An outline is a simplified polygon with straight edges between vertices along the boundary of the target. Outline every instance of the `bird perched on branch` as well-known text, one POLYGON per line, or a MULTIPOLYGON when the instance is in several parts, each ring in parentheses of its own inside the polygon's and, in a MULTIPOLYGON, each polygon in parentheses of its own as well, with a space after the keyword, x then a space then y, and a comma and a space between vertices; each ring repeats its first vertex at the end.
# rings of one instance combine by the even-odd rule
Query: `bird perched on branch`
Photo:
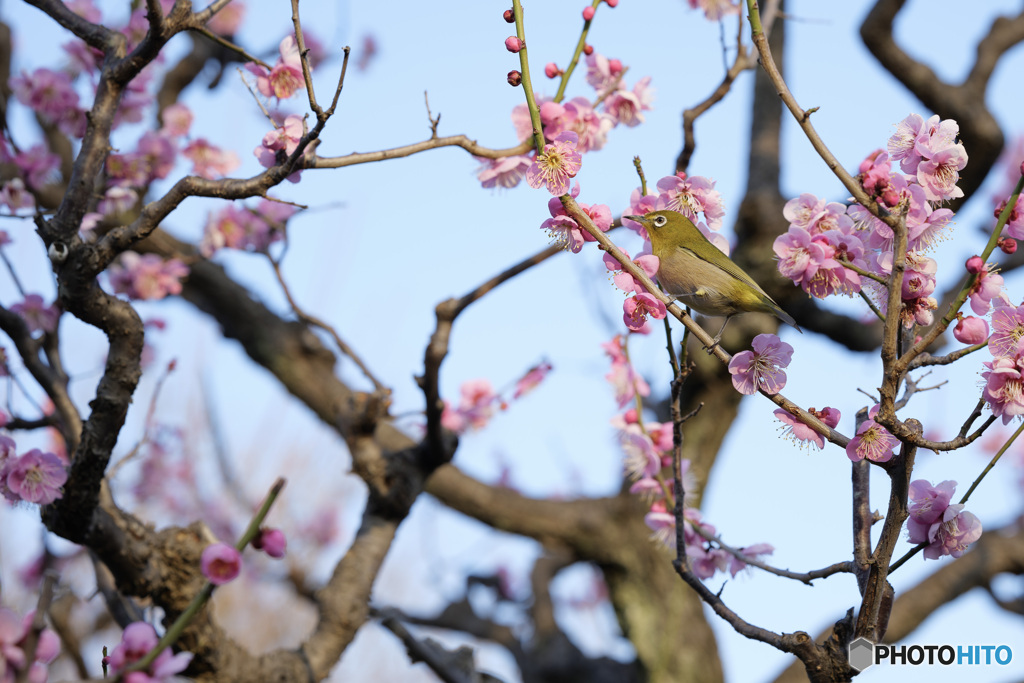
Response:
POLYGON ((675 211, 663 210, 648 213, 643 216, 623 216, 644 226, 651 242, 653 254, 659 258, 658 281, 666 293, 698 312, 708 316, 725 316, 725 321, 713 341, 717 345, 728 322, 733 315, 756 311, 769 313, 802 332, 792 317, 787 313, 745 272, 707 239, 687 217, 675 211))

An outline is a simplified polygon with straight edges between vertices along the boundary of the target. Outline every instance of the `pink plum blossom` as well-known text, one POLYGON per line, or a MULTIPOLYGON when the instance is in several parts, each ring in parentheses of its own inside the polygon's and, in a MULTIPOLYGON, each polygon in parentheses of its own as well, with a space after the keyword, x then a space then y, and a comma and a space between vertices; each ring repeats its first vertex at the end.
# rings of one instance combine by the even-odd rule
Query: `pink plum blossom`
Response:
POLYGON ((36 144, 27 150, 23 150, 15 155, 13 160, 15 164, 22 173, 28 186, 38 190, 54 179, 60 166, 60 157, 49 152, 43 144, 36 144))
POLYGON ((6 489, 19 499, 31 503, 46 505, 63 496, 61 489, 67 479, 65 464, 55 454, 33 449, 15 458, 5 458, 0 474, 5 480, 6 489))
POLYGON ((257 89, 266 97, 274 97, 279 100, 288 99, 299 89, 305 87, 302 73, 301 60, 297 44, 293 35, 288 35, 281 42, 279 46, 280 57, 272 69, 268 72, 266 68, 251 62, 246 64, 245 68, 257 77, 257 89))
POLYGON ((1010 305, 1005 305, 997 298, 997 304, 992 314, 992 335, 989 341, 988 350, 996 357, 1012 357, 1024 350, 1022 342, 1024 338, 1024 304, 1015 308, 1010 305))
POLYGON ((581 166, 581 155, 576 149, 578 136, 575 132, 567 131, 559 134, 552 143, 544 146, 544 150, 536 156, 525 177, 529 185, 536 189, 544 186, 554 196, 566 194, 569 188, 569 180, 577 174, 581 166))
POLYGON ((516 186, 525 175, 533 160, 527 154, 509 157, 502 157, 497 159, 477 158, 482 164, 477 173, 477 177, 483 188, 511 188, 516 186))
MULTIPOLYGON (((777 409, 773 413, 786 427, 785 432, 797 441, 816 444, 819 449, 823 449, 825 444, 824 437, 808 425, 784 409, 777 409)), ((829 407, 824 407, 820 412, 811 407, 808 412, 819 419, 830 428, 835 428, 838 424, 841 414, 839 410, 829 407)))
MULTIPOLYGON (((616 286, 626 292, 643 292, 647 290, 630 274, 622 268, 622 264, 609 253, 605 253, 602 260, 608 270, 617 273, 613 277, 613 281, 616 286)), ((645 246, 645 249, 632 261, 652 280, 656 275, 659 265, 659 258, 649 252, 649 246, 645 246)), ((624 252, 628 258, 628 252, 624 252)))
POLYGON ((740 13, 740 8, 738 3, 734 0, 688 0, 691 9, 699 9, 703 10, 706 19, 710 21, 720 21, 723 17, 740 13))
POLYGON ((120 255, 116 262, 110 266, 108 272, 112 288, 115 293, 125 294, 135 300, 158 300, 170 295, 180 294, 182 289, 181 280, 189 275, 189 268, 181 260, 174 258, 166 260, 155 254, 139 254, 133 251, 127 251, 120 255))
POLYGON ((41 631, 35 644, 33 662, 28 662, 27 650, 29 637, 32 631, 33 612, 29 612, 22 618, 8 608, 0 608, 0 682, 12 683, 27 673, 25 679, 30 683, 46 683, 48 675, 47 665, 60 654, 60 640, 56 633, 48 628, 41 631))
POLYGON ((616 335, 612 340, 601 344, 601 347, 609 357, 611 361, 611 371, 604 377, 612 386, 618 407, 623 408, 634 399, 637 394, 645 397, 650 395, 650 387, 641 375, 635 372, 625 353, 625 338, 621 335, 616 335))
POLYGON ((479 430, 485 427, 494 413, 494 405, 499 399, 490 382, 485 379, 476 379, 464 382, 460 388, 461 398, 459 406, 454 409, 446 400, 441 419, 442 426, 458 434, 473 430, 479 430))
POLYGON ((640 331, 644 329, 648 315, 657 320, 664 319, 668 312, 665 304, 652 295, 646 292, 638 292, 632 297, 627 298, 623 305, 624 312, 623 317, 624 322, 629 329, 635 331, 640 331))
POLYGON ((21 209, 33 209, 35 206, 35 201, 33 195, 28 192, 24 182, 21 178, 16 177, 7 181, 0 189, 0 205, 5 206, 13 212, 16 212, 21 209))
POLYGON ((981 374, 986 384, 982 395, 996 417, 1001 417, 1004 425, 1008 423, 1015 417, 1024 414, 1024 357, 1017 355, 1012 357, 1004 356, 995 357, 992 362, 982 363, 988 369, 981 374))
POLYGON ((971 308, 976 315, 984 315, 990 310, 992 303, 1001 293, 1003 285, 1003 277, 995 272, 995 268, 983 263, 977 272, 977 276, 969 294, 971 308))
POLYGON ((233 580, 239 575, 241 567, 241 554, 236 548, 221 542, 208 545, 201 553, 201 570, 204 576, 213 584, 217 586, 223 585, 233 580))
MULTIPOLYGON (((765 543, 758 543, 750 546, 739 548, 739 552, 748 557, 755 559, 765 555, 769 555, 774 552, 774 548, 771 544, 765 543)), ((742 560, 734 555, 730 555, 729 566, 728 568, 731 576, 735 577, 738 572, 748 568, 748 565, 742 560)))
POLYGON ((784 388, 787 378, 783 369, 789 365, 794 350, 792 346, 782 341, 775 334, 759 334, 753 340, 752 349, 739 352, 730 360, 729 369, 734 387, 742 394, 750 395, 762 390, 771 395, 776 394, 784 388))
MULTIPOLYGON (((283 221, 281 216, 267 214, 266 207, 271 204, 279 205, 271 202, 261 203, 260 208, 256 211, 231 205, 210 214, 199 249, 208 258, 220 248, 228 248, 258 252, 265 252, 271 244, 283 238, 283 221)), ((287 207, 293 212, 293 207, 287 207)))
POLYGON ((595 52, 586 57, 587 72, 586 77, 587 82, 599 93, 603 93, 613 86, 624 68, 618 59, 609 59, 599 53, 595 52))
POLYGON ((933 201, 946 201, 964 196, 963 191, 955 185, 959 179, 959 172, 967 165, 967 156, 966 152, 960 143, 937 152, 933 157, 920 163, 917 170, 917 180, 924 189, 928 200, 933 201))
POLYGON ((614 121, 630 127, 634 127, 644 122, 643 112, 652 109, 653 91, 649 86, 652 77, 643 78, 635 84, 632 91, 619 89, 612 93, 605 102, 604 107, 605 112, 611 116, 614 121))
MULTIPOLYGON (((138 661, 155 648, 159 640, 153 626, 144 622, 134 622, 125 627, 121 641, 113 650, 109 656, 104 658, 104 664, 110 667, 111 674, 116 675, 124 673, 127 668, 138 661)), ((150 666, 143 671, 127 674, 124 680, 128 683, 166 683, 174 676, 185 670, 193 657, 193 653, 184 653, 173 654, 169 648, 161 652, 150 666)))
POLYGON ((198 138, 185 147, 181 154, 193 162, 192 173, 208 179, 214 179, 220 176, 224 176, 240 166, 240 159, 234 151, 222 149, 210 143, 203 138, 198 138))
POLYGON ((944 510, 941 520, 931 525, 928 532, 929 546, 925 548, 923 554, 926 559, 935 559, 947 555, 957 558, 962 556, 970 544, 978 540, 981 536, 983 531, 981 521, 973 514, 963 510, 963 504, 951 504, 944 510))
POLYGON ((521 398, 534 389, 543 381, 553 368, 550 362, 545 361, 530 369, 525 375, 516 382, 512 398, 517 399, 521 398))
POLYGON ((715 181, 701 176, 688 176, 681 172, 675 175, 662 178, 657 182, 657 188, 664 197, 664 208, 678 212, 690 218, 695 224, 698 220, 698 213, 703 212, 709 228, 714 229, 721 227, 725 209, 720 193, 714 189, 715 181))
POLYGON ((193 114, 187 105, 179 102, 175 102, 164 109, 161 114, 161 118, 163 125, 160 131, 161 134, 171 137, 181 137, 187 135, 189 131, 194 118, 193 114))
POLYGON ((48 122, 56 123, 62 119, 68 110, 78 110, 79 97, 73 86, 70 76, 66 73, 43 68, 38 68, 30 74, 22 72, 21 76, 15 76, 10 79, 10 86, 16 98, 35 112, 48 122))
POLYGON ((847 455, 852 461, 857 462, 865 458, 875 462, 887 462, 895 456, 893 451, 899 444, 898 440, 874 419, 877 414, 879 408, 876 404, 868 413, 868 418, 860 425, 854 438, 850 440, 846 448, 847 455))
POLYGON ((928 542, 928 533, 930 526, 942 517, 951 500, 957 484, 954 480, 946 480, 934 486, 924 479, 911 482, 909 489, 909 499, 912 501, 908 507, 909 517, 907 524, 910 542, 916 544, 928 542))
POLYGON ((55 331, 59 317, 59 313, 55 305, 45 306, 41 296, 37 294, 28 294, 22 302, 11 306, 10 310, 23 318, 30 333, 42 331, 50 333, 55 331))
POLYGON ((988 324, 984 319, 971 316, 966 317, 960 317, 954 329, 953 333, 955 338, 962 343, 971 345, 983 343, 989 337, 989 329, 988 324))

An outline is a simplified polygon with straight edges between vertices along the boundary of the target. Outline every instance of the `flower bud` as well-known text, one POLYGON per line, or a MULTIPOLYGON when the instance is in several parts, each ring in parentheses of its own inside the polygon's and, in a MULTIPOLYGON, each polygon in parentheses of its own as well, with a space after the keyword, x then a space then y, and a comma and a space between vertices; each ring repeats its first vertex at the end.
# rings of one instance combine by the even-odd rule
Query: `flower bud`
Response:
POLYGON ((503 12, 503 17, 506 22, 510 24, 514 23, 515 21, 514 13, 512 9, 508 9, 503 12))
POLYGON ((998 244, 1000 248, 1004 253, 1009 255, 1014 253, 1017 249, 1017 243, 1015 239, 1007 237, 1000 240, 998 244))
POLYGON ((989 328, 987 323, 984 319, 972 316, 968 316, 960 319, 954 329, 954 336, 959 342, 970 345, 982 343, 989 337, 989 328))
POLYGON ((1024 162, 1022 162, 1020 168, 1021 174, 1024 175, 1024 162))
POLYGON ((281 530, 272 528, 261 528, 259 532, 252 542, 252 546, 258 550, 262 550, 272 557, 277 558, 285 557, 287 544, 286 538, 284 534, 281 530))
POLYGON ((524 42, 516 36, 509 36, 505 41, 505 46, 508 51, 514 53, 518 53, 524 46, 524 42))
POLYGON ((593 46, 589 44, 585 44, 583 50, 583 51, 586 56, 590 56, 593 52, 594 50, 593 46))
POLYGON ((548 63, 545 67, 545 75, 549 78, 555 78, 559 76, 562 72, 554 62, 548 63))
POLYGON ((610 59, 608 63, 609 63, 609 71, 612 76, 618 75, 622 70, 622 64, 620 60, 616 59, 610 59))
POLYGON ((517 70, 513 70, 507 73, 507 81, 511 86, 516 87, 522 84, 522 77, 521 73, 517 70))
POLYGON ((591 21, 595 14, 595 10, 592 6, 588 6, 584 8, 582 15, 585 21, 591 21))
POLYGON ((985 263, 980 256, 975 255, 969 258, 966 262, 966 268, 969 273, 976 274, 983 272, 985 269, 985 263))
POLYGON ((613 8, 617 6, 619 1, 620 0, 605 0, 606 4, 611 8, 613 8))

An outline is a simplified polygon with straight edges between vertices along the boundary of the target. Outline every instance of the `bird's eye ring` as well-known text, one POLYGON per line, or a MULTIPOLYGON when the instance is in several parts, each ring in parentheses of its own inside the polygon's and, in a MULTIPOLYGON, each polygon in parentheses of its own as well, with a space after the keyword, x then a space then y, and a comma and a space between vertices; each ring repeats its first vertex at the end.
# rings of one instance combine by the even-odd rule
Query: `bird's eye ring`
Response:
POLYGON ((664 216, 656 216, 653 220, 653 224, 658 227, 664 226, 667 222, 667 218, 664 216))

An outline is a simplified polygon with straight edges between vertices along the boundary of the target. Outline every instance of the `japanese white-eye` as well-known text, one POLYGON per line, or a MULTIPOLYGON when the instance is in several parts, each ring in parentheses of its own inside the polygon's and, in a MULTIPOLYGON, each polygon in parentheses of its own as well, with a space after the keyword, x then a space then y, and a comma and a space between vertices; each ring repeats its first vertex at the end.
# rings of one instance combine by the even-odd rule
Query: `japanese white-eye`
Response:
POLYGON ((792 317, 787 313, 745 272, 705 237, 687 217, 675 211, 664 210, 647 213, 643 216, 624 216, 645 226, 652 245, 653 254, 659 258, 658 281, 666 293, 698 312, 708 316, 726 316, 725 320, 713 342, 717 344, 730 318, 739 313, 759 311, 772 314, 802 332, 792 317))

